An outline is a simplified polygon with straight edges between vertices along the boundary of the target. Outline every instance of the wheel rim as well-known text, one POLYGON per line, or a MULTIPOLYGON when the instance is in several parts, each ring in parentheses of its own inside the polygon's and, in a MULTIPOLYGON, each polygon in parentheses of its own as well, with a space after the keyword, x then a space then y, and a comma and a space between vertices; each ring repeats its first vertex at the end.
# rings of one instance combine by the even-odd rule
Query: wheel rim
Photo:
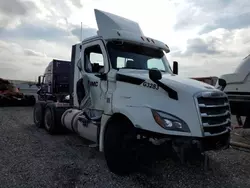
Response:
POLYGON ((45 126, 48 131, 51 127, 52 121, 51 122, 52 116, 49 109, 48 108, 45 112, 45 119, 44 117, 45 121, 45 126))

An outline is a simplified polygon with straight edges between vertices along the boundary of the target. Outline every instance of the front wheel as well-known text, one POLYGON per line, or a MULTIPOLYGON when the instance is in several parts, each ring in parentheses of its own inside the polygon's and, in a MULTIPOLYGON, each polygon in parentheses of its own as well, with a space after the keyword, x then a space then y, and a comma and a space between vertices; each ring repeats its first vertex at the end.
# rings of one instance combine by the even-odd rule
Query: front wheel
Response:
POLYGON ((107 164, 108 167, 110 171, 118 175, 127 175, 135 170, 136 170, 137 165, 136 160, 136 134, 135 129, 131 122, 127 121, 122 121, 122 120, 119 122, 110 122, 105 133, 104 140, 104 153, 107 164))

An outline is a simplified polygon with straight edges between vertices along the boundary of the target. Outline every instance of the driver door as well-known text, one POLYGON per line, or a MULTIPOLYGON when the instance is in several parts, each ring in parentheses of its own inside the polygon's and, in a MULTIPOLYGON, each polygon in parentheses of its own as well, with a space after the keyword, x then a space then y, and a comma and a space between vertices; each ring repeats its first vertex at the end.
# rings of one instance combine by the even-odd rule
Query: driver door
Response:
POLYGON ((92 42, 88 42, 87 44, 83 44, 83 48, 82 50, 83 56, 84 72, 88 77, 89 82, 88 83, 90 91, 90 95, 92 103, 94 107, 94 109, 99 110, 104 110, 105 93, 107 92, 107 80, 105 76, 105 75, 109 70, 107 55, 104 46, 103 42, 101 40, 97 40, 92 42))

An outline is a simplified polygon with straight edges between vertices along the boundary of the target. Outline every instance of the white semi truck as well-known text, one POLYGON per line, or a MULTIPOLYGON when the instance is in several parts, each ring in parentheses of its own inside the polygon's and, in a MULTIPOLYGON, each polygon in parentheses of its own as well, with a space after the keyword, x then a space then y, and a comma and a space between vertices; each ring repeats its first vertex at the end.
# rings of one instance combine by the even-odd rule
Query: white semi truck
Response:
MULTIPOLYGON (((170 52, 169 47, 162 42, 145 36, 136 22, 99 10, 94 10, 98 27, 97 36, 86 39, 72 47, 71 68, 69 72, 69 97, 61 101, 62 97, 57 93, 52 100, 44 100, 38 101, 34 109, 34 122, 39 127, 44 127, 51 134, 66 128, 77 133, 83 137, 95 142, 101 152, 104 152, 108 168, 115 174, 127 174, 136 167, 138 147, 143 143, 149 143, 156 145, 167 143, 183 158, 186 153, 196 151, 200 153, 210 150, 218 150, 228 148, 230 136, 231 115, 227 97, 224 92, 216 89, 212 86, 195 80, 178 76, 178 63, 174 62, 172 71, 165 54, 170 52)), ((53 68, 50 64, 50 70, 46 69, 42 80, 40 76, 38 85, 43 85, 47 83, 53 83, 53 68)))
POLYGON ((231 109, 232 114, 237 116, 238 123, 244 127, 245 128, 250 128, 250 54, 244 58, 239 64, 235 70, 234 73, 226 74, 222 75, 218 81, 216 85, 217 88, 220 89, 226 93, 228 97, 231 109), (246 118, 244 124, 242 123, 241 116, 245 116, 246 118))

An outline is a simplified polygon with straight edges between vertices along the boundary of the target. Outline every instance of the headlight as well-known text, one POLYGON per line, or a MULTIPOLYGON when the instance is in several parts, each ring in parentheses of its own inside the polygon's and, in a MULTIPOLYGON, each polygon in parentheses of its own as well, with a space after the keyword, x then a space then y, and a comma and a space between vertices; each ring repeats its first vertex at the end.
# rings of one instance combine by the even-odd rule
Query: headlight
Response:
POLYGON ((168 113, 155 110, 151 109, 153 116, 157 124, 158 124, 163 128, 167 130, 177 131, 186 132, 190 132, 190 130, 188 126, 184 121, 173 115, 169 114, 168 113))

